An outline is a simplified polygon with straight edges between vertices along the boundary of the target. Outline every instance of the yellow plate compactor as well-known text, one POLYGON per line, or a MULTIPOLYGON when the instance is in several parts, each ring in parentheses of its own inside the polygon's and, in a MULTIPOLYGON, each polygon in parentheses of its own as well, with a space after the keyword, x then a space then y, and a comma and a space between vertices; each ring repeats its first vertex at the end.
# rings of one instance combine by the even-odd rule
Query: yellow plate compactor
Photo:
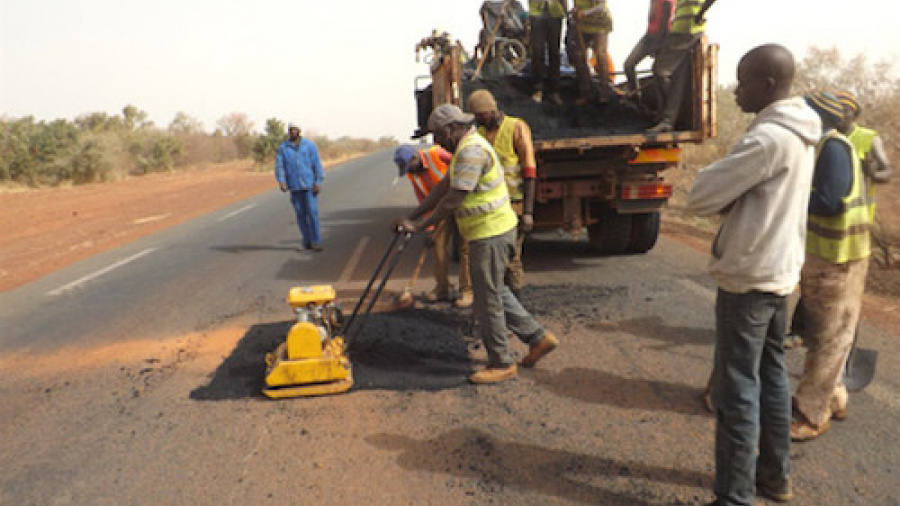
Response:
POLYGON ((340 309, 334 304, 335 290, 331 285, 318 285, 306 287, 295 287, 290 290, 287 301, 294 309, 297 319, 287 334, 286 341, 278 346, 276 350, 266 356, 267 367, 263 392, 269 398, 282 398, 333 394, 345 392, 352 387, 352 374, 350 361, 346 355, 344 338, 333 335, 340 328, 340 309))
POLYGON ((335 302, 335 290, 330 284, 291 288, 287 301, 295 310, 297 321, 291 328, 284 343, 266 357, 267 368, 263 393, 270 398, 282 398, 333 394, 347 392, 353 385, 351 366, 347 351, 349 344, 361 328, 356 318, 364 303, 368 302, 363 318, 368 316, 413 234, 398 231, 379 262, 376 269, 362 293, 350 317, 344 322, 340 309, 335 302), (376 279, 380 280, 375 291, 370 292, 376 279))

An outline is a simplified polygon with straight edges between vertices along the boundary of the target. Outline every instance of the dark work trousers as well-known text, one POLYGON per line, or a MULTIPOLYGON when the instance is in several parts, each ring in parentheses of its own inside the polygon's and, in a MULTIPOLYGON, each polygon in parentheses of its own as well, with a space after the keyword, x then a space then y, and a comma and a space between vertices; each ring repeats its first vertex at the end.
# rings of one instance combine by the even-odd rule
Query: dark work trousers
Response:
POLYGON ((533 91, 544 91, 544 80, 547 80, 546 90, 551 93, 558 92, 560 80, 560 49, 562 30, 562 18, 553 18, 549 16, 531 17, 531 67, 533 91))

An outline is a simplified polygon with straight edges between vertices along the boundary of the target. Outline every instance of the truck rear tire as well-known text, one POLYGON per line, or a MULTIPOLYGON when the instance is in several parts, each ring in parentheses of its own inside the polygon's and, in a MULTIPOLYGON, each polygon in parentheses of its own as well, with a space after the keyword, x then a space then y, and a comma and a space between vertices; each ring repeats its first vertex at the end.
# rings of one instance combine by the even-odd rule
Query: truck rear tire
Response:
POLYGON ((597 223, 588 226, 588 236, 591 249, 600 255, 619 255, 627 253, 632 240, 633 228, 632 215, 618 213, 614 210, 608 209, 602 213, 601 220, 597 223))
POLYGON ((660 229, 660 212, 656 212, 636 214, 632 216, 632 230, 630 243, 628 249, 628 253, 635 254, 642 254, 652 249, 657 241, 660 229))

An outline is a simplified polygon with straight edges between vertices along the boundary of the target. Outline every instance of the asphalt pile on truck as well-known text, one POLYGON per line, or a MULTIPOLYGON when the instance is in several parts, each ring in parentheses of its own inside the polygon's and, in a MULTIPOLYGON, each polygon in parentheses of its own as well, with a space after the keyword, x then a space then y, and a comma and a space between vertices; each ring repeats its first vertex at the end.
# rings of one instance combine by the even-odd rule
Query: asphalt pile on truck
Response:
POLYGON ((604 105, 597 101, 582 105, 575 105, 574 101, 577 95, 573 78, 563 76, 560 92, 564 102, 561 106, 548 103, 537 103, 531 99, 531 85, 530 78, 518 74, 487 79, 481 79, 464 82, 464 96, 468 97, 476 89, 486 89, 494 95, 500 109, 505 113, 525 120, 531 129, 534 140, 550 140, 570 138, 637 134, 644 133, 653 123, 653 118, 631 102, 623 100, 612 100, 604 105))

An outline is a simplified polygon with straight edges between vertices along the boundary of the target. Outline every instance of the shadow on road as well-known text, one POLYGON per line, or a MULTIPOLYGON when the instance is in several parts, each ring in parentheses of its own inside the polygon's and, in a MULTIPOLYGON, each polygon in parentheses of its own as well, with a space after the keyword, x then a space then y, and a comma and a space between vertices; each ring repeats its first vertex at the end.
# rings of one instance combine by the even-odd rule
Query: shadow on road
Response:
MULTIPOLYGON (((461 331, 464 322, 451 312, 431 310, 400 310, 371 315, 363 321, 359 332, 349 346, 354 382, 353 390, 373 389, 394 390, 438 390, 457 387, 464 384, 471 371, 467 345, 461 331)), ((293 321, 253 325, 236 345, 233 351, 214 372, 208 384, 196 388, 190 394, 190 398, 196 400, 219 400, 264 397, 261 393, 265 374, 265 355, 275 349, 284 340, 293 321)))
POLYGON ((700 399, 702 391, 701 387, 663 381, 625 377, 599 370, 583 368, 566 368, 557 373, 552 373, 537 369, 529 373, 529 377, 558 396, 575 399, 586 403, 607 405, 624 409, 646 411, 664 411, 690 415, 708 415, 700 399))
POLYGON ((483 492, 511 488, 560 499, 564 501, 611 506, 625 505, 632 506, 651 505, 644 499, 653 492, 649 488, 627 494, 607 489, 596 484, 601 480, 626 479, 635 486, 645 481, 693 487, 711 487, 709 474, 687 470, 667 468, 649 465, 636 461, 620 461, 599 456, 560 450, 529 444, 499 440, 486 432, 470 428, 463 428, 444 433, 432 439, 420 440, 401 434, 377 434, 364 438, 367 443, 384 450, 396 452, 398 465, 408 470, 442 473, 476 481, 483 492))

